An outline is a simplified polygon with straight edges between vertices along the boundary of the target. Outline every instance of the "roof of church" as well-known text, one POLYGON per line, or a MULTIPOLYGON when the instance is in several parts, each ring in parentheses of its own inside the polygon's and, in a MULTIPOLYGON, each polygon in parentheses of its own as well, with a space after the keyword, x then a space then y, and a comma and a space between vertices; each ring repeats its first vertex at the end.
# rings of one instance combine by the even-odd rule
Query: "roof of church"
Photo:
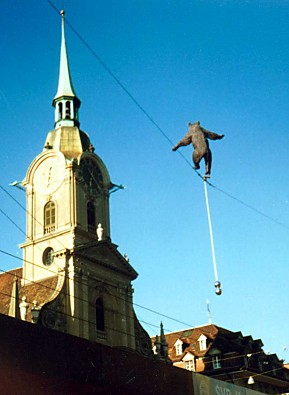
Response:
POLYGON ((26 286, 21 286, 22 274, 22 268, 17 268, 0 274, 0 288, 1 292, 0 305, 0 313, 7 315, 9 315, 9 310, 11 298, 15 297, 12 293, 14 279, 17 278, 18 290, 18 301, 16 301, 18 306, 23 296, 26 296, 26 301, 29 305, 27 320, 29 321, 31 317, 31 308, 33 304, 33 301, 37 301, 38 305, 42 305, 50 301, 54 294, 57 287, 58 280, 58 276, 54 276, 41 281, 35 282, 31 282, 25 285, 26 286))

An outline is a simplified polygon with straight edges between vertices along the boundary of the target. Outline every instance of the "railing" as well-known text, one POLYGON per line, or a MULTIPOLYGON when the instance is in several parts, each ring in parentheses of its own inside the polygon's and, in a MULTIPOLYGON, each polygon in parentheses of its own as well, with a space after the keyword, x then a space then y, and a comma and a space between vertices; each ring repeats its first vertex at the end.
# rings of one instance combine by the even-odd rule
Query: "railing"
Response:
POLYGON ((52 226, 48 226, 44 227, 44 235, 49 234, 55 231, 55 225, 50 225, 52 226))

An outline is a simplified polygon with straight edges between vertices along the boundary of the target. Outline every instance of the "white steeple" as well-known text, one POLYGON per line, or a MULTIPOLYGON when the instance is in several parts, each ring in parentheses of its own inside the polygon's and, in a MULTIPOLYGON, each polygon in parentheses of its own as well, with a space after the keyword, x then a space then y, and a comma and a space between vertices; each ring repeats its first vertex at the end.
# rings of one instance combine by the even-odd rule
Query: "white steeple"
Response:
POLYGON ((62 9, 61 13, 62 19, 62 36, 61 40, 60 63, 59 76, 58 89, 56 94, 53 100, 53 105, 55 108, 55 128, 63 126, 79 126, 78 115, 78 110, 80 106, 80 101, 77 97, 75 93, 71 79, 68 59, 66 47, 65 34, 65 28, 64 17, 65 13, 62 9))

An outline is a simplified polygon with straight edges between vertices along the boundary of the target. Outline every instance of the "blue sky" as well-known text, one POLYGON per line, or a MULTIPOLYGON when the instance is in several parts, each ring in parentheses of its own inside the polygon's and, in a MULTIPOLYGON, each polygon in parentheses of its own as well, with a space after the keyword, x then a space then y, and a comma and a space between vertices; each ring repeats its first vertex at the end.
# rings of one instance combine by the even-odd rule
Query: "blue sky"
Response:
MULTIPOLYGON (((213 153, 212 184, 218 188, 208 188, 219 278, 222 283, 223 296, 216 296, 214 292, 214 275, 204 193, 202 182, 181 155, 171 151, 171 144, 126 94, 67 25, 66 34, 73 84, 82 104, 80 114, 81 128, 89 134, 98 154, 106 163, 113 182, 125 184, 126 189, 111 195, 111 223, 112 241, 119 245, 120 252, 127 253, 139 276, 134 283, 134 301, 139 305, 152 309, 183 322, 179 323, 137 307, 138 318, 151 324, 143 326, 153 336, 161 319, 168 331, 208 323, 206 301, 209 297, 213 322, 228 329, 263 339, 265 350, 289 360, 289 354, 283 352, 284 346, 289 346, 288 328, 289 222, 289 38, 289 0, 183 0, 63 1, 54 0, 53 4, 59 9, 65 6, 67 19, 172 142, 176 143, 187 131, 187 122, 198 120, 208 129, 226 135, 223 140, 210 143, 213 153), (257 210, 280 222, 283 226, 259 214, 257 210), (255 209, 249 210, 241 201, 255 209)), ((2 162, 1 183, 21 204, 25 205, 25 193, 8 186, 11 181, 22 180, 31 161, 42 150, 48 130, 53 129, 54 115, 51 103, 57 89, 60 41, 60 17, 46 0, 2 0, 0 18, 1 39, 0 52, 1 61, 0 98, 2 162)), ((22 257, 17 245, 24 241, 24 234, 0 212, 1 231, 0 250, 22 257)), ((25 212, 1 190, 1 208, 25 233, 25 212)), ((1 254, 1 270, 20 266, 20 261, 1 254)), ((190 163, 192 148, 181 148, 182 154, 190 163)))

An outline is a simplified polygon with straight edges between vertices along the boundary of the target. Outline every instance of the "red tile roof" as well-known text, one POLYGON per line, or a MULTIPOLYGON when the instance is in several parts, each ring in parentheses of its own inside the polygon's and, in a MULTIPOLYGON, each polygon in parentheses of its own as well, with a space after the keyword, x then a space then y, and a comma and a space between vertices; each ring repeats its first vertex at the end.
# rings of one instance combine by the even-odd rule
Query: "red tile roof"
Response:
MULTIPOLYGON (((190 353, 197 357, 203 357, 209 352, 212 347, 218 348, 218 344, 222 343, 222 348, 227 347, 230 352, 230 341, 235 339, 239 337, 244 338, 240 332, 233 332, 224 328, 211 324, 201 326, 187 329, 166 334, 165 337, 168 344, 168 354, 173 363, 178 362, 182 360, 186 353, 190 353), (200 350, 198 338, 203 334, 207 337, 207 346, 205 350, 200 350), (183 353, 180 355, 176 355, 176 349, 174 345, 179 338, 183 343, 183 353)), ((234 342, 234 348, 237 352, 238 345, 234 342)), ((154 346, 155 337, 151 339, 154 346)), ((255 343, 259 342, 259 340, 254 340, 255 343)), ((262 342, 259 343, 262 345, 262 342)))
MULTIPOLYGON (((18 279, 22 279, 22 268, 17 268, 0 274, 0 313, 7 315, 8 315, 10 303, 13 284, 13 281, 16 275, 18 279)), ((18 281, 18 285, 19 283, 21 281, 18 281)))
POLYGON ((28 315, 27 320, 31 320, 31 313, 30 313, 33 302, 36 300, 40 306, 52 300, 57 296, 59 292, 58 287, 59 280, 59 276, 54 276, 46 279, 42 281, 35 282, 31 282, 25 286, 21 286, 22 273, 22 268, 17 268, 0 274, 0 313, 7 315, 9 314, 9 310, 12 293, 13 283, 16 275, 18 282, 19 300, 16 302, 18 306, 21 301, 21 299, 24 295, 26 297, 26 301, 29 305, 28 315))

